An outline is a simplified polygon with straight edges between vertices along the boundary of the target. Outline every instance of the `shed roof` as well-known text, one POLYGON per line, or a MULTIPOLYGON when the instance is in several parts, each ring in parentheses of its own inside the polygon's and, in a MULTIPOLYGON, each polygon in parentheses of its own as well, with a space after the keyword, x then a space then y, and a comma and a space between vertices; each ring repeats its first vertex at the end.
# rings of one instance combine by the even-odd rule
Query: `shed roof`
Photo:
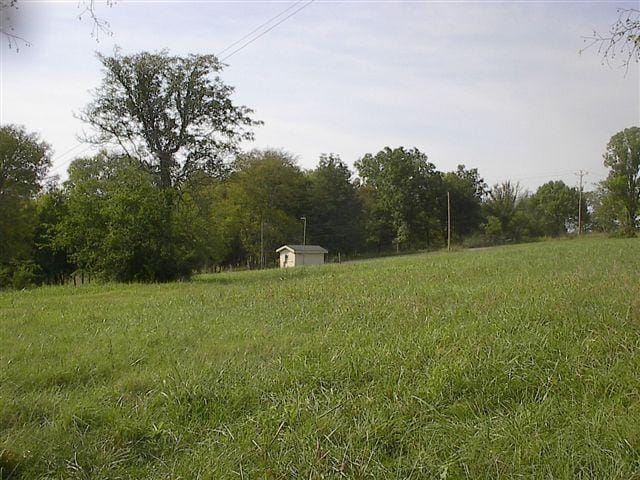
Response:
POLYGON ((329 251, 318 245, 284 245, 276 250, 276 252, 280 252, 286 249, 294 253, 321 253, 325 254, 329 251))

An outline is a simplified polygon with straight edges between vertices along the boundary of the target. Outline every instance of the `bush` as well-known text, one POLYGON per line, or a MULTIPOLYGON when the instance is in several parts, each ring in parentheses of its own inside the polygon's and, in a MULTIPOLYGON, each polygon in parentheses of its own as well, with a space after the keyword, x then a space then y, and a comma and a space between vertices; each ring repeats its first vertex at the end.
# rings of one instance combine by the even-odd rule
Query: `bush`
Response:
POLYGON ((22 262, 18 263, 0 266, 0 289, 7 289, 11 288, 18 289, 23 289, 35 285, 37 280, 36 267, 32 262, 22 262))
POLYGON ((35 285, 36 278, 35 267, 32 263, 24 263, 18 265, 13 272, 12 279, 12 284, 13 288, 18 290, 30 287, 35 285))

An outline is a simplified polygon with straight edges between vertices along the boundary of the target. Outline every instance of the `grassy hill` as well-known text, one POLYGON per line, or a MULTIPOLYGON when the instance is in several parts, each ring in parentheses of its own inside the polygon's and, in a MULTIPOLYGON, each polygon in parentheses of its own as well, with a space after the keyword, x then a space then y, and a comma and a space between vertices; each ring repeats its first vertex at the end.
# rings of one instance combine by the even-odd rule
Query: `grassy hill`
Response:
POLYGON ((0 467, 3 478, 488 478, 508 477, 629 479, 640 477, 640 240, 584 239, 450 253, 430 254, 314 268, 210 275, 188 283, 45 288, 0 294, 0 467))

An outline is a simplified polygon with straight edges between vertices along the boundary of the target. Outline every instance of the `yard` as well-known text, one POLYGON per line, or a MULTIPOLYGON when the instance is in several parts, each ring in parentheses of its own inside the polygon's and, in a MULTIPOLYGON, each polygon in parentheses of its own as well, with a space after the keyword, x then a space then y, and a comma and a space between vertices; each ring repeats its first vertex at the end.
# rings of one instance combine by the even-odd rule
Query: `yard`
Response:
POLYGON ((640 239, 587 238, 469 251, 416 255, 340 265, 218 274, 199 277, 190 282, 165 284, 117 284, 46 288, 0 293, 0 478, 475 478, 640 478, 640 239))

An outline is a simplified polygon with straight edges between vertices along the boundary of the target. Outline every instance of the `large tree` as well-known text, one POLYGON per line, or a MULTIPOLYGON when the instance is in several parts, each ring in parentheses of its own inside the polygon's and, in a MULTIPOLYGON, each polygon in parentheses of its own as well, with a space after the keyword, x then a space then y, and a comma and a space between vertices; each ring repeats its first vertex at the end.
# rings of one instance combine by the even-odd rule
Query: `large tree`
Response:
POLYGON ((443 206, 446 199, 441 173, 436 170, 434 165, 428 161, 427 155, 416 149, 406 149, 402 147, 394 149, 387 147, 376 154, 366 154, 355 163, 363 188, 371 188, 376 192, 368 197, 380 203, 375 209, 383 212, 391 218, 395 235, 394 242, 398 247, 402 244, 407 244, 415 248, 435 245, 443 239, 442 219, 443 206))
POLYGON ((93 128, 94 134, 87 136, 86 140, 103 145, 108 144, 119 146, 130 158, 138 158, 147 169, 157 176, 161 187, 166 190, 188 177, 197 170, 205 170, 212 174, 219 173, 225 156, 237 150, 239 142, 253 138, 253 132, 248 128, 258 123, 250 118, 252 109, 234 104, 231 98, 234 89, 219 78, 223 66, 214 55, 171 56, 167 51, 124 55, 117 49, 112 56, 97 55, 105 70, 102 85, 93 92, 94 99, 79 116, 93 128))
POLYGON ((37 223, 34 238, 34 260, 40 281, 46 283, 62 283, 75 271, 75 266, 71 260, 68 249, 58 243, 58 237, 60 225, 68 214, 66 198, 62 189, 56 186, 50 189, 36 199, 37 223))
POLYGON ((487 185, 476 169, 468 169, 463 165, 458 165, 456 171, 446 173, 443 177, 446 190, 450 193, 451 217, 453 234, 458 237, 468 235, 477 229, 481 224, 483 219, 482 212, 482 202, 488 191, 487 185))
POLYGON ((50 147, 35 134, 29 133, 22 127, 9 125, 0 127, 0 268, 12 269, 11 265, 30 259, 32 242, 36 220, 34 198, 42 189, 47 170, 50 165, 50 147))
POLYGON ((608 189, 605 181, 599 183, 597 187, 594 191, 586 193, 587 202, 591 209, 590 215, 591 223, 591 228, 595 231, 610 233, 620 231, 624 226, 622 221, 625 217, 625 209, 624 205, 619 199, 614 197, 608 189))
POLYGON ((227 181, 219 186, 216 193, 217 208, 213 214, 213 221, 220 236, 224 238, 228 251, 227 263, 235 263, 246 260, 249 265, 257 266, 270 264, 274 249, 285 243, 301 243, 303 231, 300 217, 307 212, 307 180, 291 154, 277 150, 255 151, 239 156, 233 164, 233 172, 227 181))
POLYGON ((484 204, 485 213, 487 220, 484 226, 485 233, 494 241, 520 241, 527 233, 527 219, 522 207, 523 202, 528 200, 526 195, 521 190, 520 184, 509 181, 505 181, 492 187, 484 204))
POLYGON ((307 238, 312 242, 319 243, 333 253, 356 251, 360 245, 361 207, 357 194, 356 186, 351 181, 352 174, 348 167, 336 154, 321 155, 317 168, 308 174, 309 182, 309 208, 306 216, 309 223, 307 238))
POLYGON ((82 269, 108 279, 123 281, 165 281, 189 275, 199 264, 204 255, 202 251, 206 244, 206 226, 197 213, 197 205, 191 200, 176 202, 175 213, 171 218, 171 228, 167 228, 164 213, 157 205, 163 201, 163 193, 155 184, 153 175, 141 168, 138 162, 127 157, 115 157, 102 152, 94 157, 75 160, 70 166, 69 179, 65 184, 66 205, 64 217, 58 228, 57 245, 70 253, 71 260, 82 269))
POLYGON ((634 234, 638 224, 638 211, 640 200, 640 127, 629 127, 611 137, 604 155, 604 165, 610 169, 608 177, 604 183, 611 196, 625 206, 625 217, 621 219, 625 230, 629 234, 634 234))
MULTIPOLYGON (((577 229, 578 225, 579 192, 577 188, 568 186, 562 181, 550 181, 540 186, 527 200, 527 206, 530 210, 532 221, 536 227, 538 235, 557 236, 564 234, 570 229, 577 229)), ((582 215, 583 223, 587 214, 586 199, 582 204, 582 215)))

